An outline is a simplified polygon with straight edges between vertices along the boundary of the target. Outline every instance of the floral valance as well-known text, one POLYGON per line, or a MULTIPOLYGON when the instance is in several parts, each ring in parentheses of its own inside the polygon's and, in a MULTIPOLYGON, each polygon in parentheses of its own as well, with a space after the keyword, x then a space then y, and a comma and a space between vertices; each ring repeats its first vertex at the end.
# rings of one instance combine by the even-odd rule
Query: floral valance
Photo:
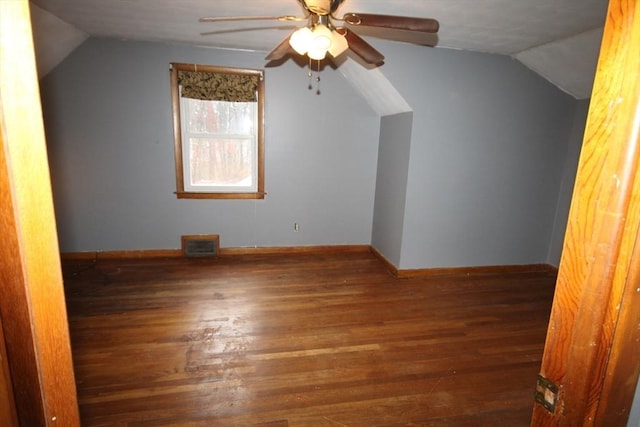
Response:
POLYGON ((178 84, 182 87, 181 94, 182 97, 204 100, 212 100, 234 102, 257 102, 257 91, 259 83, 259 76, 255 75, 216 73, 201 71, 190 71, 178 70, 178 84))

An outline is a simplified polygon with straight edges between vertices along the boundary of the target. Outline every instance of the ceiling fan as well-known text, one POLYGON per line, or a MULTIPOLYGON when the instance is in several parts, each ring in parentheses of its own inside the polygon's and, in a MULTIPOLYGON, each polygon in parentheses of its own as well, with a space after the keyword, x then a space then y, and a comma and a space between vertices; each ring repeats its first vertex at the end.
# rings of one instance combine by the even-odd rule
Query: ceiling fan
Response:
POLYGON ((311 59, 320 61, 325 58, 327 53, 332 57, 337 57, 349 49, 367 63, 375 66, 383 64, 384 56, 351 29, 361 27, 373 27, 424 33, 437 33, 439 26, 438 20, 433 19, 359 13, 345 13, 342 18, 336 18, 335 13, 345 0, 298 0, 304 12, 304 17, 288 16, 204 17, 200 18, 199 22, 243 21, 250 20, 307 21, 307 25, 292 32, 267 55, 266 59, 272 61, 279 60, 291 53, 291 49, 301 55, 307 55, 311 59), (333 21, 343 23, 347 25, 336 26, 333 21))

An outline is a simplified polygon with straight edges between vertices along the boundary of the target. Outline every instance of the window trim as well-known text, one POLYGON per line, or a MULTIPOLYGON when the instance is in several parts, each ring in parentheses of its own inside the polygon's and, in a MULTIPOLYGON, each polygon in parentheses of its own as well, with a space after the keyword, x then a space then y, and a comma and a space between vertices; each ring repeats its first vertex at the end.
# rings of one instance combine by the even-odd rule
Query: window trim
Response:
POLYGON ((180 63, 171 63, 170 72, 172 104, 172 111, 174 138, 174 152, 176 176, 176 195, 178 199, 264 199, 265 195, 264 188, 264 72, 260 70, 180 63), (178 74, 181 71, 200 71, 223 74, 257 75, 259 78, 257 100, 257 113, 258 117, 256 154, 257 158, 257 192, 198 192, 185 190, 182 145, 182 131, 178 74))

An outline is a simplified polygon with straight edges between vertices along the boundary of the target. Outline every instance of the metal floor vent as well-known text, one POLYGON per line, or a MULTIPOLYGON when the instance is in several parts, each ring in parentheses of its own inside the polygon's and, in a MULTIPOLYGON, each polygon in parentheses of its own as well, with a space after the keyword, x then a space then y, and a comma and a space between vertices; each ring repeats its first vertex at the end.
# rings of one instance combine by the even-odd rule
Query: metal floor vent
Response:
POLYGON ((214 257, 218 255, 219 251, 219 235, 191 235, 187 236, 182 236, 182 252, 185 257, 214 257))

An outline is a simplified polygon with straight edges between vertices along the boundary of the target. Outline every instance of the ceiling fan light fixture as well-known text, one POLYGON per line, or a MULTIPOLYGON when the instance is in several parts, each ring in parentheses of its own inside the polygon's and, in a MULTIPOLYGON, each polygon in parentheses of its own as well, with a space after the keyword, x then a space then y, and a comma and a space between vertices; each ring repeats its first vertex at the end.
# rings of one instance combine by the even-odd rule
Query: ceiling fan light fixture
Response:
POLYGON ((303 27, 294 32, 290 38, 289 41, 290 46, 299 54, 302 55, 306 54, 310 46, 312 41, 313 35, 312 31, 307 27, 303 27))
POLYGON ((289 44, 298 54, 303 55, 307 54, 311 59, 317 60, 321 60, 325 58, 327 51, 335 58, 348 48, 348 43, 345 37, 337 31, 333 31, 323 24, 316 24, 312 29, 305 27, 299 29, 292 34, 289 40, 289 44))
POLYGON ((310 59, 317 60, 321 60, 325 58, 327 51, 328 50, 320 49, 312 49, 307 52, 307 54, 310 59))
POLYGON ((325 25, 321 24, 317 24, 312 31, 313 37, 311 43, 310 50, 322 50, 326 51, 330 49, 332 44, 332 32, 325 25))
POLYGON ((348 43, 345 36, 341 34, 336 30, 331 33, 332 37, 331 47, 328 50, 332 57, 336 57, 340 55, 345 52, 349 48, 348 43))

